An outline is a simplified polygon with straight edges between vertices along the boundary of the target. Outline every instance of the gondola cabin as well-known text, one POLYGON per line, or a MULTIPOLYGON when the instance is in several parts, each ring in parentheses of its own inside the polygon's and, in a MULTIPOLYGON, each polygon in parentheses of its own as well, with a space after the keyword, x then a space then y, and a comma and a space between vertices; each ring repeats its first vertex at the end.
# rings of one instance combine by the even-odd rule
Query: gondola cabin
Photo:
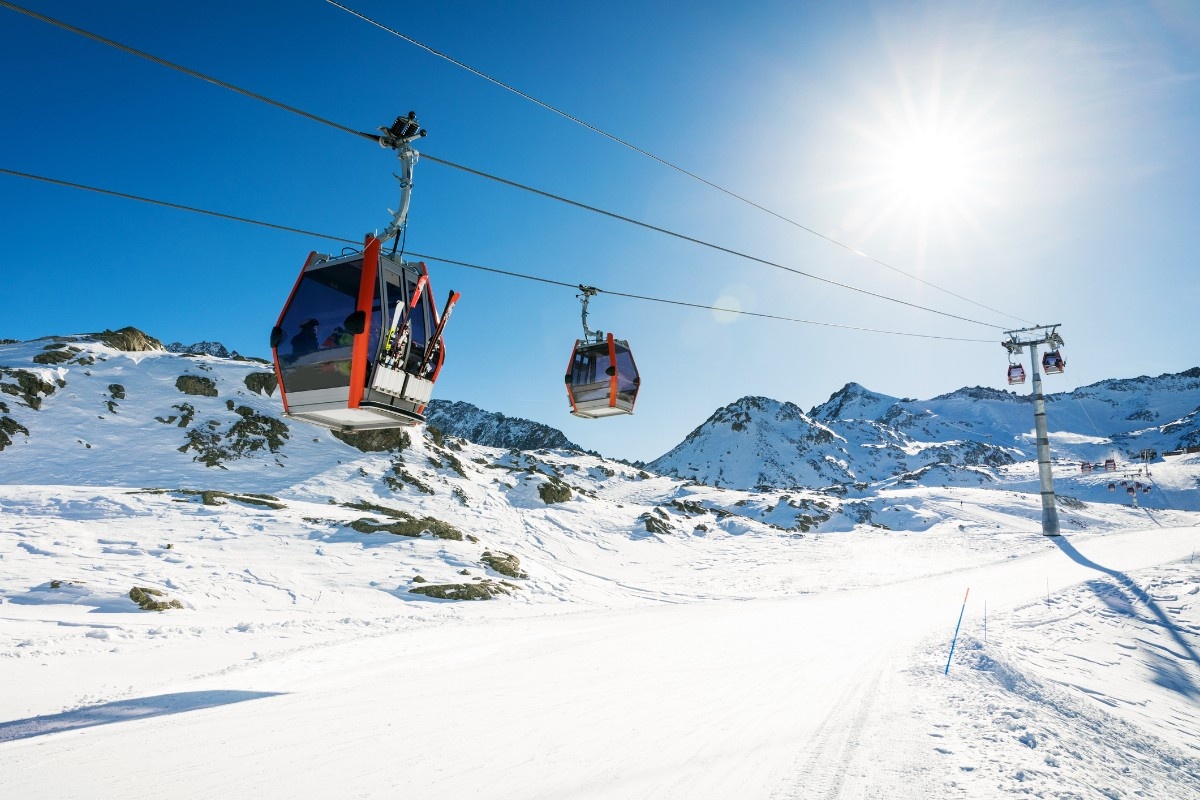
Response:
POLYGON ((640 386, 640 378, 628 342, 614 338, 612 333, 606 335, 598 334, 596 341, 576 340, 565 377, 565 381, 572 414, 578 417, 591 419, 632 413, 640 386))
POLYGON ((1108 472, 1117 471, 1117 465, 1114 458, 1107 458, 1104 463, 1104 470, 1108 472))
POLYGON ((1022 365, 1018 364, 1010 364, 1008 370, 1008 381, 1009 385, 1024 384, 1026 379, 1025 371, 1022 365))
POLYGON ((1093 470, 1093 465, 1089 462, 1081 462, 1081 473, 1091 473, 1093 470))
POLYGON ((424 421, 423 412, 443 364, 445 349, 425 265, 401 262, 381 253, 381 240, 369 236, 364 251, 340 256, 310 254, 272 332, 270 341, 286 417, 346 432, 405 427, 424 421))
POLYGON ((1043 356, 1042 363, 1043 372, 1047 374, 1060 374, 1064 372, 1065 368, 1065 361, 1058 349, 1046 352, 1043 356))

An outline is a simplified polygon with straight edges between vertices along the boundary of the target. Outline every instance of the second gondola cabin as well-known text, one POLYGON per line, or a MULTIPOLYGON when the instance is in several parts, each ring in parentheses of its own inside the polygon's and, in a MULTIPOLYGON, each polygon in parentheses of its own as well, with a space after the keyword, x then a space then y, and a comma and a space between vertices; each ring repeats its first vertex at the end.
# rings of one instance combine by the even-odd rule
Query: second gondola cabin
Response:
POLYGON ((598 418, 632 413, 640 386, 640 378, 628 341, 613 338, 613 334, 598 334, 596 340, 576 340, 565 377, 565 381, 572 414, 582 418, 598 418))
POLYGON ((445 347, 440 335, 434 343, 429 338, 439 331, 438 317, 424 264, 405 263, 381 254, 381 240, 369 236, 364 251, 335 257, 313 253, 309 256, 271 334, 271 344, 285 416, 346 432, 402 427, 424 422, 423 413, 445 357, 445 347))
POLYGON ((1043 371, 1047 374, 1062 374, 1065 370, 1065 361, 1059 349, 1055 349, 1047 352, 1043 355, 1042 362, 1043 371))

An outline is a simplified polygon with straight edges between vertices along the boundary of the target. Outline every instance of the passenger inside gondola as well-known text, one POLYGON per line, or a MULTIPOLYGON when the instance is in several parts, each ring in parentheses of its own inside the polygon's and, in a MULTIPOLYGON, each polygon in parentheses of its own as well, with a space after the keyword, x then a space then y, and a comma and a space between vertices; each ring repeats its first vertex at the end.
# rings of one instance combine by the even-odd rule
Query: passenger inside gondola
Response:
POLYGON ((322 349, 331 349, 339 347, 348 347, 353 345, 353 334, 345 330, 342 325, 337 325, 332 332, 321 345, 322 349))
POLYGON ((280 369, 289 391, 306 391, 348 386, 353 338, 346 329, 346 318, 355 311, 361 262, 306 272, 297 286, 281 321, 281 338, 290 344, 290 353, 280 353, 280 369))
POLYGON ((292 354, 297 357, 309 354, 318 350, 318 340, 316 330, 319 323, 316 319, 309 319, 301 325, 300 332, 291 338, 292 354))

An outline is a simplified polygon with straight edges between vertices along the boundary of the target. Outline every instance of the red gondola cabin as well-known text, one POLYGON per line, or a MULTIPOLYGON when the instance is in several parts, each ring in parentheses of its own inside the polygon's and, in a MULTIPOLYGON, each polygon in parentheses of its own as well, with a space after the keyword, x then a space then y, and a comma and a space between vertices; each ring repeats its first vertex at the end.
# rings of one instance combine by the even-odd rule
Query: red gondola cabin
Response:
POLYGON ((446 348, 439 334, 431 346, 430 337, 441 332, 425 265, 404 263, 381 254, 381 240, 369 236, 363 252, 335 257, 313 253, 309 256, 271 334, 271 346, 286 416, 345 432, 410 426, 424 421, 423 411, 443 363, 446 348))
POLYGON ((1045 353, 1042 360, 1043 371, 1047 374, 1059 374, 1064 372, 1065 368, 1065 361, 1062 356, 1060 351, 1056 349, 1045 353))
POLYGON ((1025 383, 1026 377, 1023 366, 1019 364, 1010 364, 1008 371, 1008 382, 1010 385, 1021 384, 1025 383))
POLYGON ((628 342, 616 339, 610 333, 597 341, 576 340, 565 377, 565 381, 572 414, 582 418, 595 418, 632 413, 640 385, 640 378, 628 342))

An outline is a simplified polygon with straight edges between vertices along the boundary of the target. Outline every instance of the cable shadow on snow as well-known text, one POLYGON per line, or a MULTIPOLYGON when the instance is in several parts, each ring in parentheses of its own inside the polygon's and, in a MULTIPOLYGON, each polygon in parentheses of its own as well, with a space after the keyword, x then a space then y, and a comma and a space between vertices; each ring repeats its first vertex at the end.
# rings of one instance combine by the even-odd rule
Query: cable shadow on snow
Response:
POLYGON ((180 713, 275 696, 282 693, 233 690, 202 691, 182 692, 116 701, 55 714, 0 723, 0 743, 102 725, 180 713))
MULTIPOLYGON (((1149 665, 1155 675, 1155 683, 1192 699, 1200 699, 1200 687, 1178 662, 1189 660, 1200 669, 1200 656, 1184 637, 1182 632, 1154 599, 1125 573, 1100 565, 1080 553, 1066 537, 1058 536, 1051 539, 1071 560, 1082 566, 1105 574, 1116 582, 1118 591, 1123 588, 1147 608, 1183 652, 1177 653, 1162 647, 1163 653, 1150 653, 1154 662, 1149 665)), ((1125 597, 1113 597, 1110 585, 1103 581, 1088 581, 1085 585, 1112 611, 1130 616, 1137 616, 1131 602, 1125 597)))

